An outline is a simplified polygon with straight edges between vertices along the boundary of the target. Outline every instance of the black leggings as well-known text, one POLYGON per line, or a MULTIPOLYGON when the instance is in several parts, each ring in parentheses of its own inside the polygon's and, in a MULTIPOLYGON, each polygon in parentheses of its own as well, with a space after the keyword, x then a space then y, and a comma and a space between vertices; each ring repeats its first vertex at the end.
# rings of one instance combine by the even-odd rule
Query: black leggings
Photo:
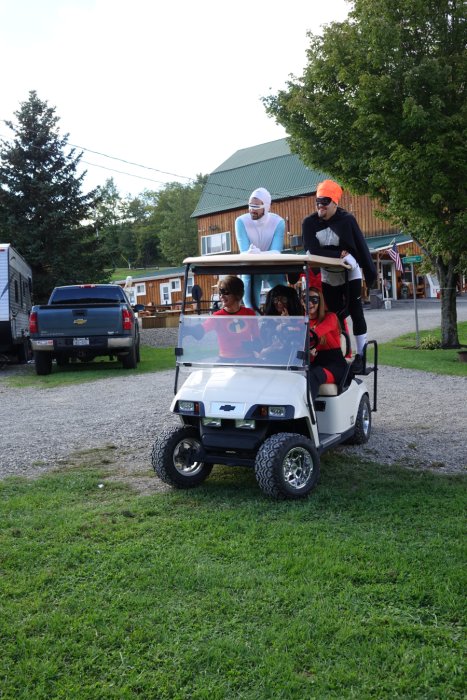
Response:
POLYGON ((342 323, 344 317, 348 315, 351 317, 353 326, 353 334, 356 336, 365 334, 368 330, 364 316, 361 295, 362 282, 361 279, 348 281, 348 300, 346 297, 346 285, 332 286, 326 283, 322 283, 323 296, 329 311, 336 313, 342 323), (343 311, 347 306, 347 309, 343 317, 343 311))

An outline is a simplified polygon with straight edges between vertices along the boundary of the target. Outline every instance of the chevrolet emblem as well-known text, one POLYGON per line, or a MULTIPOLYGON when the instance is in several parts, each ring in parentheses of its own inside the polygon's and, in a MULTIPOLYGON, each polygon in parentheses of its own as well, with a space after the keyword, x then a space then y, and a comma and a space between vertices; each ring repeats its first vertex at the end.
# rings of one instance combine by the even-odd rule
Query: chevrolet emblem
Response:
POLYGON ((74 324, 78 325, 82 325, 86 323, 87 321, 87 319, 79 318, 73 321, 74 324))

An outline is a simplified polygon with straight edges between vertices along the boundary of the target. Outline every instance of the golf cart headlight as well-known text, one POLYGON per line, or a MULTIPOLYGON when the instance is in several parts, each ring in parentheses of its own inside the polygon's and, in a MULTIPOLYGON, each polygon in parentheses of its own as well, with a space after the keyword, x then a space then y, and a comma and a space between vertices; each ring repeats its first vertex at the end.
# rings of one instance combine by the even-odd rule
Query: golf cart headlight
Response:
POLYGON ((251 430, 255 430, 255 420, 249 419, 237 419, 235 422, 236 429, 237 428, 251 430))
POLYGON ((202 418, 202 425, 204 426, 217 428, 221 427, 221 418, 217 418, 206 417, 202 418))
POLYGON ((194 412, 195 410, 195 403, 191 401, 180 400, 178 403, 178 407, 180 411, 190 412, 194 412))
POLYGON ((276 418, 285 418, 286 414, 286 410, 285 406, 269 406, 268 411, 268 413, 269 417, 276 418))

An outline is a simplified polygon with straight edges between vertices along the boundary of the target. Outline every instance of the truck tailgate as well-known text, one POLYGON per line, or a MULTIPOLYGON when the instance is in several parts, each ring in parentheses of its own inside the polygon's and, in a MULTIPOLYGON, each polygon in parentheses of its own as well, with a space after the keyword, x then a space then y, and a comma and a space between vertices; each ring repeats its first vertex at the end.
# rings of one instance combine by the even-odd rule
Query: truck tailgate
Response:
POLYGON ((38 308, 38 326, 39 336, 65 336, 69 335, 78 336, 86 336, 101 335, 104 328, 107 335, 128 334, 122 331, 122 311, 119 304, 95 304, 91 306, 70 305, 42 306, 38 308))

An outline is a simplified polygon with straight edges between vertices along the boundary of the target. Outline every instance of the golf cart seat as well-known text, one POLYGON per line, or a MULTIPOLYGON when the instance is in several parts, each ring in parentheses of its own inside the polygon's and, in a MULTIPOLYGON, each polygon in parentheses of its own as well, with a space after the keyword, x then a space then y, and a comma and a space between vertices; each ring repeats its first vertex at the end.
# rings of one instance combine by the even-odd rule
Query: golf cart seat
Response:
POLYGON ((341 350, 347 361, 347 368, 341 380, 338 384, 334 383, 328 383, 320 385, 318 396, 338 396, 349 384, 350 377, 349 376, 350 365, 352 360, 347 358, 350 354, 350 338, 346 332, 342 331, 340 336, 341 344, 341 350))

